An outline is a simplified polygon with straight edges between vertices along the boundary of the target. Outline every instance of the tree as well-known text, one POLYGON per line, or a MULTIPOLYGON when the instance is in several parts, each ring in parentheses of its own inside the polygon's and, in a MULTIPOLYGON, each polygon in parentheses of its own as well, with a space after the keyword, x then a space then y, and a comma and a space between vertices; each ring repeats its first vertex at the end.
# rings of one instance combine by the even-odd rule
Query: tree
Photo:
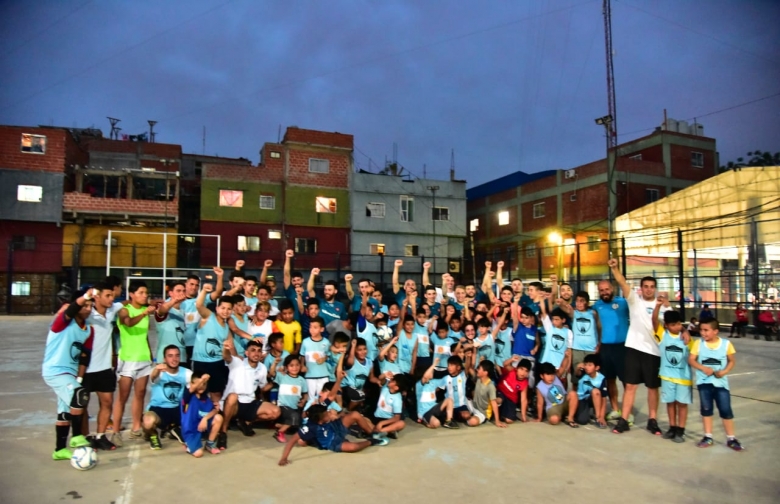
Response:
POLYGON ((719 172, 723 172, 729 170, 737 170, 743 167, 770 166, 780 166, 780 151, 773 154, 768 151, 764 152, 757 150, 748 153, 747 152, 748 160, 746 163, 743 157, 736 158, 736 162, 729 161, 726 165, 719 167, 719 172))

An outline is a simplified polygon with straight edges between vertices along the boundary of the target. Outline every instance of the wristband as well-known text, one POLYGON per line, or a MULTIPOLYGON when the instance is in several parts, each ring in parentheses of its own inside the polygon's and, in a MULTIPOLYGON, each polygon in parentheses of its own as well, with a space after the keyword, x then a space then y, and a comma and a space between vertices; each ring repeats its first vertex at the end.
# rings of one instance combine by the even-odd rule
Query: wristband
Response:
POLYGON ((83 377, 80 376, 76 378, 77 381, 80 385, 83 381, 83 377))

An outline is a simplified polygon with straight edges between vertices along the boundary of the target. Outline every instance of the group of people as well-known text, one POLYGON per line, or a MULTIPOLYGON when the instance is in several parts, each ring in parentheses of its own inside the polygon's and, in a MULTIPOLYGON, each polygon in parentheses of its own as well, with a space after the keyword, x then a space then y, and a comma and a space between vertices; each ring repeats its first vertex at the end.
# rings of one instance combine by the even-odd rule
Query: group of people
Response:
POLYGON ((144 439, 157 451, 165 438, 181 443, 193 457, 225 451, 230 429, 252 437, 257 426, 270 427, 276 440, 284 445, 280 465, 287 465, 293 448, 304 445, 337 452, 354 452, 398 438, 408 419, 430 429, 474 427, 490 422, 501 428, 518 421, 580 426, 588 423, 621 435, 633 425, 632 409, 638 385, 647 386, 649 432, 677 442, 685 441, 685 427, 695 373, 705 434, 698 447, 712 446, 712 409, 717 405, 731 449, 743 449, 735 436, 727 376, 734 367, 734 346, 718 336, 719 325, 716 319, 701 322, 701 340, 691 340, 680 317, 650 277, 641 279, 639 293, 630 287, 613 259, 608 264, 624 296, 616 295, 611 281, 598 282, 599 299, 591 305, 590 296, 551 276, 549 289, 541 282, 503 281, 503 262, 487 263, 481 285, 456 285, 453 276, 444 273, 438 286, 430 281, 430 264, 425 262, 420 289, 414 280, 400 281, 401 260, 394 261, 392 299, 387 301, 369 278, 360 279, 355 291, 351 274, 344 275, 346 305, 338 300, 339 283, 328 279, 319 295, 315 288, 320 269, 313 268, 305 284, 303 274, 291 270, 292 250, 285 253, 282 296, 276 299, 276 282, 267 274, 274 262, 266 259, 259 277, 246 274, 244 261, 238 261, 226 280, 223 269, 214 268, 215 283, 204 283, 195 275, 168 285, 166 299, 150 303, 148 289, 142 281, 130 281, 126 302, 114 301, 122 292, 120 279, 112 277, 80 291, 55 317, 48 334, 42 376, 58 397, 54 460, 70 459, 68 446, 115 450, 128 438, 144 439), (94 392, 98 403, 96 434, 90 436, 87 410, 94 392), (669 430, 662 432, 657 422, 659 393, 669 415, 669 430), (130 428, 123 430, 124 409, 132 393, 130 428), (153 350, 149 337, 150 323, 156 325, 157 345, 153 350), (624 384, 622 404, 618 404, 618 379, 624 384))

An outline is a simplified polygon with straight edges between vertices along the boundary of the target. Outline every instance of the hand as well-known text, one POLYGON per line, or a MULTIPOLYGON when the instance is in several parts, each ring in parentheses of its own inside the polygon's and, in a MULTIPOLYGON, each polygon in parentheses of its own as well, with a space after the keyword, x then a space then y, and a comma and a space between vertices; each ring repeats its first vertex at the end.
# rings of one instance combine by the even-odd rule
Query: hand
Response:
POLYGON ((656 300, 656 304, 658 307, 663 306, 665 302, 665 298, 662 294, 658 296, 656 300))
POLYGON ((314 276, 316 276, 320 274, 320 269, 318 268, 313 268, 311 271, 311 275, 314 276))
POLYGON ((397 259, 399 260, 395 260, 394 265, 397 268, 401 268, 399 267, 403 266, 403 260, 397 259))
POLYGON ((496 427, 502 428, 506 428, 507 426, 506 424, 497 419, 496 419, 495 423, 496 427))
POLYGON ((264 268, 270 268, 273 264, 273 260, 269 259, 268 259, 264 261, 264 268))
POLYGON ((515 362, 519 362, 521 359, 522 358, 518 355, 513 355, 512 357, 512 361, 515 362))
POLYGON ((394 376, 392 372, 390 371, 386 371, 384 375, 387 381, 388 381, 392 380, 394 376))
POLYGON ((557 274, 552 274, 551 273, 550 278, 551 283, 557 283, 558 279, 558 278, 557 274))
POLYGON ((275 356, 274 363, 276 363, 277 364, 281 362, 281 355, 276 357, 275 356))
POLYGON ((243 260, 237 260, 235 264, 235 269, 239 270, 240 269, 244 267, 245 263, 245 261, 243 260))
POLYGON ((156 312, 156 306, 149 306, 145 309, 144 313, 145 315, 149 315, 156 312))
POLYGON ((338 377, 339 378, 343 380, 346 376, 347 375, 346 371, 343 370, 339 372, 338 377))
POLYGON ((489 271, 489 278, 494 278, 496 275, 496 273, 492 271, 489 271))
POLYGON ((426 261, 423 265, 424 270, 430 269, 431 265, 431 263, 426 261))
POLYGON ((286 466, 292 463, 292 462, 285 458, 284 459, 280 459, 280 460, 278 463, 279 466, 286 466))
POLYGON ((354 278, 352 274, 346 274, 344 277, 345 282, 351 282, 353 279, 354 278))
POLYGON ((715 372, 712 368, 704 366, 703 368, 703 372, 708 376, 712 376, 716 373, 715 372))
POLYGON ((299 285, 295 287, 295 290, 296 294, 300 295, 303 294, 304 290, 304 287, 301 285, 299 285))
POLYGON ((230 351, 233 347, 232 337, 231 339, 230 337, 224 341, 223 346, 224 349, 230 351))
POLYGON ((218 267, 214 267, 213 270, 214 273, 218 276, 223 276, 224 274, 224 272, 222 268, 218 267))
POLYGON ((609 259, 607 263, 608 266, 612 269, 617 269, 618 267, 618 261, 615 259, 609 259))
POLYGON ((536 355, 537 351, 536 347, 535 349, 534 347, 530 352, 532 356, 535 355, 536 355))
POLYGON ((503 268, 505 263, 503 262, 505 261, 499 261, 497 264, 497 268, 503 268))
POLYGON ((290 258, 294 257, 294 252, 292 249, 288 249, 287 251, 286 249, 285 256, 286 258, 290 258))
POLYGON ((682 334, 682 339, 684 344, 687 345, 690 343, 691 336, 690 335, 687 329, 683 329, 682 334))
POLYGON ((726 374, 725 370, 721 370, 713 373, 713 377, 714 376, 717 378, 721 378, 726 375, 726 374))
POLYGON ((492 266, 492 262, 490 261, 486 261, 484 264, 486 269, 489 270, 490 270, 492 266))
POLYGON ((352 339, 350 345, 353 349, 356 345, 357 341, 356 339, 352 339))
POLYGON ((213 290, 213 285, 209 284, 204 284, 202 288, 203 291, 207 293, 211 293, 213 290))
POLYGON ((208 374, 204 374, 201 376, 201 380, 205 382, 206 382, 210 379, 210 375, 208 374))
POLYGON ((167 364, 163 363, 159 364, 154 368, 160 371, 165 371, 167 368, 167 364))
POLYGON ((174 302, 180 302, 186 299, 186 294, 183 292, 173 295, 171 297, 174 302))
POLYGON ((208 422, 204 417, 198 424, 197 430, 200 432, 204 432, 207 428, 208 424, 208 422))

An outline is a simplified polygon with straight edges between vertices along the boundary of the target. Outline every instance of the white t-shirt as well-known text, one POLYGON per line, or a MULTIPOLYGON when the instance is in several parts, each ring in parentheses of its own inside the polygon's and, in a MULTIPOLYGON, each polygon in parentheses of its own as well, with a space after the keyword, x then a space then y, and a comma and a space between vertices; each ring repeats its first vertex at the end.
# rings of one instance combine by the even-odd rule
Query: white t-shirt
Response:
POLYGON ((112 343, 114 322, 117 314, 123 307, 122 302, 115 302, 111 307, 106 310, 105 316, 99 314, 94 307, 86 321, 93 327, 94 333, 94 337, 92 351, 89 365, 86 371, 88 373, 103 371, 112 368, 112 343))
POLYGON ((238 402, 243 403, 250 403, 255 400, 255 390, 259 387, 264 387, 267 383, 267 368, 259 361, 254 369, 249 363, 248 359, 244 359, 234 356, 228 365, 229 371, 229 377, 227 386, 225 392, 225 396, 231 393, 237 393, 238 402))
MULTIPOLYGON (((635 349, 644 353, 660 356, 659 348, 655 340, 652 319, 652 313, 656 305, 656 300, 646 301, 632 290, 626 299, 629 309, 629 315, 630 323, 625 344, 626 347, 635 349)), ((662 312, 672 308, 662 308, 658 316, 662 319, 662 312)))
POLYGON ((270 319, 266 319, 262 324, 258 325, 250 323, 248 327, 247 332, 254 337, 259 337, 263 339, 263 352, 267 353, 269 348, 268 341, 268 336, 273 333, 273 323, 270 319))

